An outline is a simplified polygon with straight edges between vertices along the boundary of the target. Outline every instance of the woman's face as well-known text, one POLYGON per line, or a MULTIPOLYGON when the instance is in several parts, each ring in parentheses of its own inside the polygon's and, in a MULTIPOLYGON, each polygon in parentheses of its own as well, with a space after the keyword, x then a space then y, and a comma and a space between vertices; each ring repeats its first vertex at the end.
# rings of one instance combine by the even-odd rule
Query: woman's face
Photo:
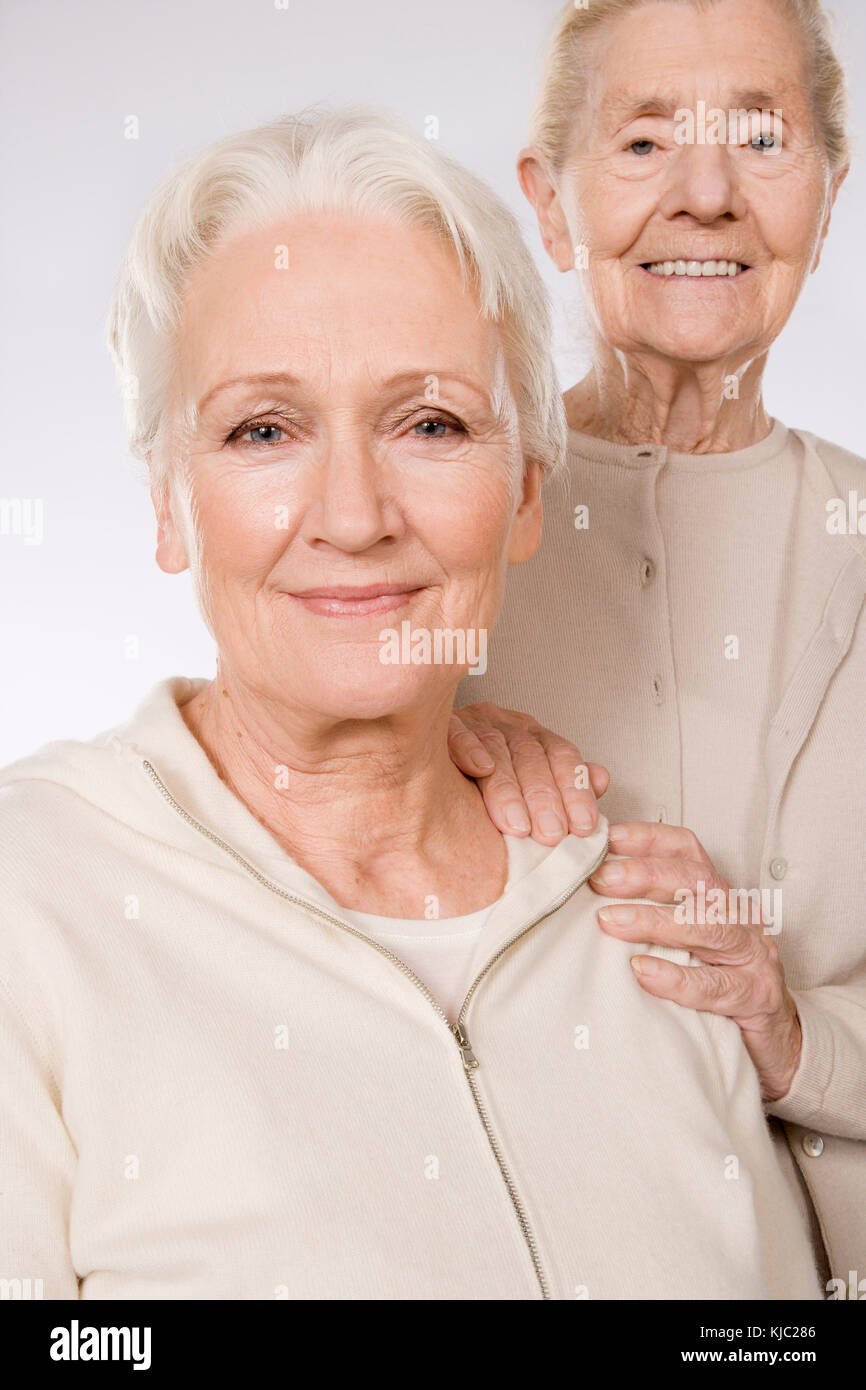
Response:
POLYGON ((578 247, 585 247, 583 281, 600 336, 621 352, 648 351, 683 361, 750 360, 768 348, 787 320, 808 274, 816 267, 836 188, 830 188, 823 152, 812 124, 805 50, 797 30, 771 0, 719 0, 703 8, 665 2, 646 5, 603 27, 593 39, 591 77, 583 109, 576 115, 571 151, 555 191, 524 161, 524 186, 536 202, 547 247, 562 270, 580 265, 578 247), (731 111, 769 111, 762 123, 731 119, 731 111), (701 274, 669 274, 677 262, 701 262, 701 274), (737 274, 719 273, 719 261, 745 266, 737 274), (688 110, 696 119, 693 129, 679 113, 688 110), (665 276, 647 269, 666 265, 665 276))
MULTIPOLYGON (((530 557, 539 537, 538 469, 524 469, 515 401, 498 329, 482 318, 475 294, 463 288, 455 255, 431 235, 392 223, 310 216, 231 238, 196 271, 185 298, 172 398, 176 462, 167 493, 151 493, 160 518, 159 564, 172 573, 191 566, 198 603, 233 679, 266 700, 329 719, 381 717, 421 703, 450 702, 457 681, 476 658, 498 610, 507 563, 530 557), (440 664, 381 660, 388 629, 402 634, 406 622, 412 635, 426 630, 435 654, 435 633, 464 633, 466 664, 453 664, 462 648, 442 637, 440 664)), ((423 637, 409 652, 424 655, 423 637)))

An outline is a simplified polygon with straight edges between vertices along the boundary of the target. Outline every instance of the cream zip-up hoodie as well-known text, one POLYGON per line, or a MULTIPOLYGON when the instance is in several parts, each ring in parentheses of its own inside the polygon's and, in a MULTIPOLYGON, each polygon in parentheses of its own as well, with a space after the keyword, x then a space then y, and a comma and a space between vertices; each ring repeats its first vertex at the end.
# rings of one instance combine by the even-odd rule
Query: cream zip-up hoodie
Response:
MULTIPOLYGON (((515 842, 509 842, 510 883, 483 927, 459 1019, 446 1017, 420 979, 349 923, 336 901, 296 864, 219 778, 177 708, 205 682, 176 677, 158 683, 127 723, 88 742, 56 741, 0 771, 0 1276, 6 1296, 102 1299, 576 1299, 821 1298, 807 1232, 770 1140, 755 1072, 733 1022, 645 996, 628 966, 637 948, 601 932, 587 878, 608 849, 604 821, 589 839, 568 838, 522 874, 515 842)), ((686 965, 685 952, 652 950, 686 965)))

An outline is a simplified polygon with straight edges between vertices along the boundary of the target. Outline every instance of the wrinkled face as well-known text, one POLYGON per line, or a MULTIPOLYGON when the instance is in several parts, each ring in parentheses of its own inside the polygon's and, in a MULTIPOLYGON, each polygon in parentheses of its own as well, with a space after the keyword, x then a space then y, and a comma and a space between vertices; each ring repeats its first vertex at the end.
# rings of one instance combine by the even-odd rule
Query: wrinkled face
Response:
POLYGON ((702 8, 662 1, 636 9, 604 27, 593 40, 591 78, 559 189, 571 243, 556 256, 562 269, 571 264, 572 246, 584 244, 584 285, 601 337, 624 352, 646 349, 689 362, 738 356, 747 361, 766 349, 787 321, 807 276, 815 268, 832 201, 825 158, 811 116, 805 47, 796 29, 772 0, 721 0, 702 8))
POLYGON ((374 718, 452 698, 457 682, 475 660, 498 609, 508 560, 528 559, 538 542, 537 469, 524 470, 517 412, 498 328, 483 319, 475 295, 463 286, 455 256, 431 235, 392 223, 311 216, 233 237, 194 273, 185 299, 172 401, 176 463, 157 556, 164 570, 192 569, 197 597, 225 667, 260 698, 330 719, 374 718), (464 664, 458 639, 441 637, 437 664, 435 633, 465 633, 464 664), (178 424, 190 403, 196 408, 192 430, 178 424), (414 645, 402 645, 405 622, 414 645))

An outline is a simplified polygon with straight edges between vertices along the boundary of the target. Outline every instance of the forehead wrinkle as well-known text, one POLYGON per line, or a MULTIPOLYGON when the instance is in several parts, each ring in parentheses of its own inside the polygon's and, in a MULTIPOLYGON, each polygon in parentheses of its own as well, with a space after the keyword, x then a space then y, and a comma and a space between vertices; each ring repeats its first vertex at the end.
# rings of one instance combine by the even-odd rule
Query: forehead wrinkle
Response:
MULTIPOLYGON (((798 89, 804 89, 808 80, 804 65, 806 58, 802 43, 798 41, 796 63, 779 64, 775 72, 768 71, 766 62, 760 62, 760 76, 755 68, 756 80, 741 81, 741 72, 732 76, 724 55, 716 53, 712 79, 718 92, 726 91, 728 83, 740 79, 740 85, 718 104, 725 109, 779 107, 784 99, 792 99, 798 89), (788 76, 793 65, 794 73, 788 76)), ((688 104, 668 86, 656 84, 655 77, 665 78, 665 63, 660 59, 653 69, 644 73, 648 80, 646 89, 630 91, 620 86, 601 94, 598 89, 603 77, 603 64, 596 64, 589 71, 583 106, 589 106, 600 117, 649 114, 671 115, 688 104)), ((696 73, 697 82, 708 80, 700 73, 696 73)))

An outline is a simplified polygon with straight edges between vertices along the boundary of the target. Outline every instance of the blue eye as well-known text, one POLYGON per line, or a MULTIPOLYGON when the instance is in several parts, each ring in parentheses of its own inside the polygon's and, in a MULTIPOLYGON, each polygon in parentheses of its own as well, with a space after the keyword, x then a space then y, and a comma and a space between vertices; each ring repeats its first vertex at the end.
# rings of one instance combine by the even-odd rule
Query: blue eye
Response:
POLYGON ((640 157, 644 157, 652 152, 656 147, 652 141, 644 139, 635 141, 630 144, 629 149, 640 157))
POLYGON ((247 431, 247 435, 251 436, 251 442, 256 443, 267 444, 279 442, 274 436, 283 434, 281 428, 272 424, 263 424, 250 427, 247 431))
POLYGON ((420 437, 431 438, 444 437, 449 427, 445 421, 432 419, 428 419, 417 423, 413 427, 413 431, 420 431, 420 437))

